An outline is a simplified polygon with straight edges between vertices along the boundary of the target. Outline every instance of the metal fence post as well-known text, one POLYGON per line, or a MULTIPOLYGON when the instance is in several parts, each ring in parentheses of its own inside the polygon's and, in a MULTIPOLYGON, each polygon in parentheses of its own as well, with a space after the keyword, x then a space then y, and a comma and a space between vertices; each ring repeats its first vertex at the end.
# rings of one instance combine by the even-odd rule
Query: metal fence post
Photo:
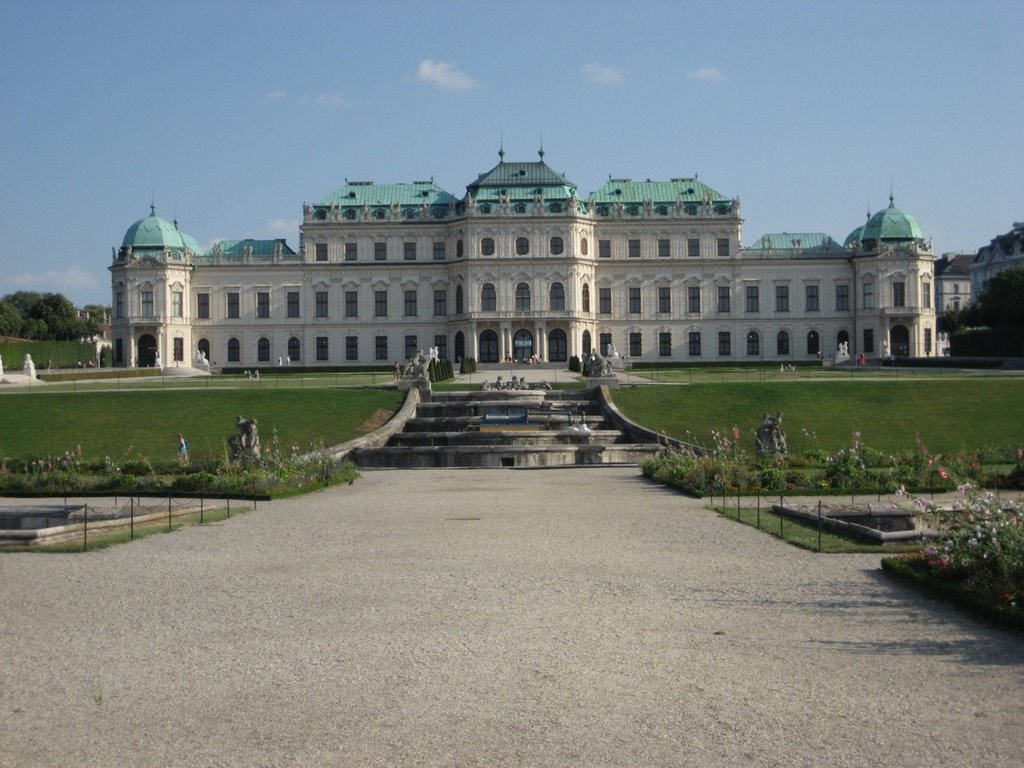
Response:
POLYGON ((758 489, 757 496, 757 508, 756 521, 757 529, 760 530, 760 489, 758 489))
POLYGON ((168 532, 171 532, 172 528, 171 527, 171 497, 169 494, 167 499, 168 505, 168 532))
POLYGON ((135 500, 133 496, 130 500, 130 540, 134 541, 134 502, 135 500))
POLYGON ((86 504, 84 509, 83 528, 83 551, 87 551, 87 538, 88 516, 88 504, 86 504))
POLYGON ((821 511, 822 503, 819 498, 817 511, 818 517, 818 551, 821 552, 822 550, 822 518, 821 511))

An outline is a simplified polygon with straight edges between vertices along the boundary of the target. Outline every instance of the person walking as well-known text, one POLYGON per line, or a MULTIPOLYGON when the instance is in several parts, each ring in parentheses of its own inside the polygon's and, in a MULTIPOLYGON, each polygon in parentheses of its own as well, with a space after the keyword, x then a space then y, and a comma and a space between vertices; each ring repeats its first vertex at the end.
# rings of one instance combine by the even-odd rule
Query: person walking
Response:
POLYGON ((183 434, 179 433, 178 438, 178 453, 179 463, 186 466, 189 462, 189 449, 188 442, 183 434))

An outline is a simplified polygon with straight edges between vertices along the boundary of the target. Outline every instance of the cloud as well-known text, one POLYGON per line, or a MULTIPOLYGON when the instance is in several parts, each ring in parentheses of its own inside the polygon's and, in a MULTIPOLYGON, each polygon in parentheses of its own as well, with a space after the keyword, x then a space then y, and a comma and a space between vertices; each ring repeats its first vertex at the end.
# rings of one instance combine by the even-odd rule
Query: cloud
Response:
POLYGON ((468 90, 478 87, 479 83, 472 77, 466 73, 456 68, 454 64, 446 62, 436 62, 427 58, 420 63, 415 79, 421 82, 432 84, 441 89, 454 90, 468 90))
POLYGON ((287 92, 282 90, 271 90, 265 94, 265 99, 268 101, 272 101, 284 99, 288 96, 287 92))
POLYGON ((264 228, 264 232, 273 238, 285 238, 297 235, 301 222, 297 219, 290 219, 272 218, 264 228))
POLYGON ((51 269, 45 272, 23 272, 14 274, 8 277, 6 282, 17 290, 37 290, 43 292, 55 292, 65 294, 100 288, 108 285, 99 281, 95 272, 87 271, 77 264, 72 265, 59 269, 51 269))
POLYGON ((352 103, 337 92, 331 93, 323 93, 316 95, 305 95, 302 100, 303 102, 327 109, 337 109, 351 107, 352 103))
POLYGON ((700 67, 690 71, 687 76, 691 79, 706 81, 722 81, 726 79, 725 75, 716 67, 700 67))
POLYGON ((625 80, 623 72, 617 67, 598 63, 590 63, 583 66, 583 73, 587 82, 602 85, 623 83, 625 80))

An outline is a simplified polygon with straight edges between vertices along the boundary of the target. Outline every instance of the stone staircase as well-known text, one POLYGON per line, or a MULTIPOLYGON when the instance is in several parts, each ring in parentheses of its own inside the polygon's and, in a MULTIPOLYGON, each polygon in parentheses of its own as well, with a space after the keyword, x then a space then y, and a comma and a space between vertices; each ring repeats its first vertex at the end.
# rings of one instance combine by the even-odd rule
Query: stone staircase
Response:
POLYGON ((612 411, 605 406, 598 389, 583 390, 496 390, 468 392, 434 392, 417 405, 415 415, 407 420, 402 431, 393 435, 383 447, 364 447, 353 450, 349 457, 359 466, 366 468, 508 468, 611 464, 635 464, 658 449, 657 442, 649 437, 636 442, 615 422, 612 411), (480 427, 487 413, 502 413, 525 408, 535 429, 480 427))

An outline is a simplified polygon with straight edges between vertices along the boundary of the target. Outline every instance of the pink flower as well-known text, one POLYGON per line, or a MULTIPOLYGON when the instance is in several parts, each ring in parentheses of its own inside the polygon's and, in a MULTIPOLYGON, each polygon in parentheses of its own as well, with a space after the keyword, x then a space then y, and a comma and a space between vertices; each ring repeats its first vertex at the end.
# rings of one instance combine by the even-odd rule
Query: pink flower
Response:
POLYGON ((733 438, 736 440, 739 440, 741 433, 740 434, 740 429, 736 426, 735 425, 732 429, 733 438))
POLYGON ((944 480, 950 479, 949 478, 949 473, 944 468, 940 468, 939 471, 939 476, 944 480))

